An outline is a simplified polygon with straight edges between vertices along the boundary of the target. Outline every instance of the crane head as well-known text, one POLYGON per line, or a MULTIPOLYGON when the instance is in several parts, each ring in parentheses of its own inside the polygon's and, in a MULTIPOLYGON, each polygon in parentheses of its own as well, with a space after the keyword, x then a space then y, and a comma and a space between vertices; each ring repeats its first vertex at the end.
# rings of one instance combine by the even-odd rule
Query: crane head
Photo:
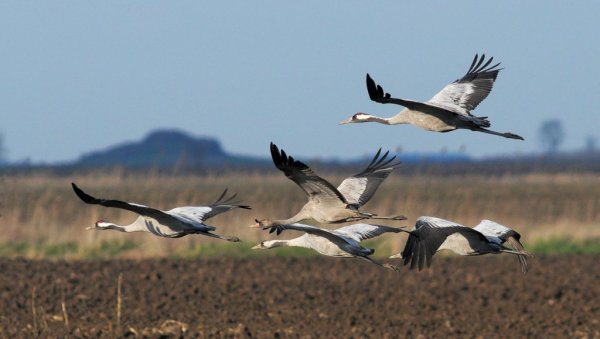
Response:
POLYGON ((340 125, 344 124, 355 123, 368 122, 371 117, 371 115, 365 113, 359 112, 358 112, 349 118, 340 122, 340 125))
POLYGON ((250 225, 249 227, 254 228, 262 228, 264 229, 269 227, 274 223, 269 219, 264 219, 258 220, 260 219, 255 219, 255 224, 250 225))
POLYGON ((264 241, 263 241, 258 244, 252 247, 251 249, 266 249, 269 248, 265 246, 264 241))
POLYGON ((96 229, 101 230, 109 229, 113 224, 108 222, 102 221, 104 220, 99 219, 94 225, 94 226, 87 227, 86 230, 96 229))

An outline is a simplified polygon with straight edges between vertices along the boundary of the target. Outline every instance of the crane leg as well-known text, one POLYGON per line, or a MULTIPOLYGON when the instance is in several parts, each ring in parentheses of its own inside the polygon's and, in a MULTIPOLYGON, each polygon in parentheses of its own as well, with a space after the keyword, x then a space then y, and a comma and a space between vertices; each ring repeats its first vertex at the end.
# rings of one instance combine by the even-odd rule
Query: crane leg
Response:
POLYGON ((507 138, 513 139, 524 140, 524 138, 518 135, 508 132, 503 133, 490 130, 483 128, 472 128, 471 130, 489 134, 500 136, 507 138))
POLYGON ((400 268, 399 268, 396 266, 389 264, 385 263, 381 263, 372 259, 372 258, 365 256, 361 256, 358 258, 360 258, 367 261, 384 268, 390 269, 396 272, 400 272, 400 268))

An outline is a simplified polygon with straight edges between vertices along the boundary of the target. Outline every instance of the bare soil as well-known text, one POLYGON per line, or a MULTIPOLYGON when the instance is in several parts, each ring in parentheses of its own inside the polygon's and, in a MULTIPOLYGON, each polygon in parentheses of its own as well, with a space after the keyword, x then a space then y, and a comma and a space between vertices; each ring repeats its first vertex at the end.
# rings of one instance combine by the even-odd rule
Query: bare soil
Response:
POLYGON ((371 337, 375 338, 390 337, 577 337, 600 338, 600 256, 544 256, 531 260, 529 274, 522 275, 516 258, 509 256, 467 257, 435 257, 432 270, 420 272, 403 269, 399 274, 356 259, 263 257, 248 259, 178 260, 174 259, 50 262, 0 258, 0 337, 215 337, 371 337), (120 312, 117 306, 118 276, 122 276, 120 312))

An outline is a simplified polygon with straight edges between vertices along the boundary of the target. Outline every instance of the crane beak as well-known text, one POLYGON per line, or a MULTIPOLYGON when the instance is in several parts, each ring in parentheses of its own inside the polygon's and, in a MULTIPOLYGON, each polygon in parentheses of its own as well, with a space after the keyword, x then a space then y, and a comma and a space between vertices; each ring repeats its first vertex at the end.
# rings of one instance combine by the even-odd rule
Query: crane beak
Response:
POLYGON ((340 122, 339 125, 341 125, 348 124, 352 122, 352 118, 348 118, 350 119, 346 119, 340 122))
POLYGON ((259 220, 257 219, 255 219, 255 224, 250 225, 247 227, 254 228, 260 228, 261 226, 261 224, 259 220))
POLYGON ((85 229, 87 230, 91 230, 99 228, 98 224, 104 221, 102 219, 98 219, 94 224, 93 226, 90 226, 85 229))

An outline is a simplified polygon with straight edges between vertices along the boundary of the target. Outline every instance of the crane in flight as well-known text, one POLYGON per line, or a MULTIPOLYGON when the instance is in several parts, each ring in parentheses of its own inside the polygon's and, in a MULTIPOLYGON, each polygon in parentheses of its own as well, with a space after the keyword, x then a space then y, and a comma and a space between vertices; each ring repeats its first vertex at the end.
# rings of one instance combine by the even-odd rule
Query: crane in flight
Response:
POLYGON ((284 150, 280 150, 275 144, 271 143, 270 148, 273 161, 276 167, 299 186, 307 195, 308 201, 297 214, 287 219, 279 220, 264 219, 255 221, 264 227, 268 226, 293 224, 305 220, 311 219, 321 223, 341 223, 369 219, 406 220, 405 216, 380 217, 375 214, 359 211, 359 208, 369 201, 377 189, 393 170, 400 166, 400 162, 393 162, 396 157, 387 158, 389 151, 381 155, 381 149, 376 153, 371 162, 363 171, 346 179, 336 188, 329 182, 314 173, 312 169, 305 164, 286 154, 284 150))
POLYGON ((367 88, 370 99, 375 102, 385 104, 396 104, 406 107, 401 111, 391 118, 383 118, 360 112, 339 123, 341 124, 371 122, 375 122, 388 125, 405 124, 412 124, 429 131, 440 132, 447 132, 459 129, 466 129, 501 136, 506 138, 524 140, 521 136, 508 132, 503 133, 486 129, 491 126, 487 117, 480 117, 470 114, 489 94, 498 75, 500 63, 490 66, 493 58, 486 61, 483 53, 480 59, 476 54, 468 71, 463 77, 447 85, 428 101, 422 102, 391 97, 391 94, 385 92, 381 86, 376 84, 368 73, 366 77, 367 88))
POLYGON ((252 209, 246 205, 242 205, 232 201, 236 197, 236 193, 226 199, 227 189, 223 192, 215 202, 207 206, 191 206, 177 207, 167 211, 163 211, 139 204, 107 199, 96 198, 86 193, 72 182, 72 187, 76 195, 84 202, 88 204, 96 204, 106 207, 119 208, 139 214, 138 218, 132 223, 128 225, 120 225, 103 221, 96 222, 94 226, 86 229, 105 230, 114 230, 122 232, 148 232, 160 237, 177 238, 192 234, 198 234, 229 241, 236 242, 240 241, 238 237, 220 235, 212 233, 216 228, 205 223, 206 220, 218 214, 223 213, 235 208, 252 209))
POLYGON ((424 216, 417 219, 415 226, 410 232, 404 250, 400 253, 389 258, 402 258, 404 265, 410 264, 411 269, 416 267, 420 270, 425 266, 430 267, 433 255, 439 250, 449 250, 459 255, 468 256, 507 253, 516 255, 520 261, 523 274, 527 272, 527 257, 534 257, 526 251, 520 241, 521 235, 512 229, 490 220, 483 220, 475 228, 466 227, 457 223, 439 218, 424 216), (505 247, 505 243, 509 244, 513 249, 505 247))
POLYGON ((354 257, 363 259, 379 266, 399 272, 399 267, 385 263, 381 263, 369 257, 376 251, 374 249, 363 247, 360 243, 361 241, 372 238, 385 233, 392 233, 407 232, 400 228, 379 225, 365 224, 355 224, 343 227, 333 230, 324 229, 313 226, 302 224, 275 225, 263 227, 259 222, 251 227, 260 227, 265 230, 269 228, 269 233, 277 232, 278 235, 285 230, 294 230, 306 233, 299 237, 288 240, 273 240, 263 241, 251 249, 269 249, 277 247, 286 246, 310 248, 325 256, 348 258, 354 257))

